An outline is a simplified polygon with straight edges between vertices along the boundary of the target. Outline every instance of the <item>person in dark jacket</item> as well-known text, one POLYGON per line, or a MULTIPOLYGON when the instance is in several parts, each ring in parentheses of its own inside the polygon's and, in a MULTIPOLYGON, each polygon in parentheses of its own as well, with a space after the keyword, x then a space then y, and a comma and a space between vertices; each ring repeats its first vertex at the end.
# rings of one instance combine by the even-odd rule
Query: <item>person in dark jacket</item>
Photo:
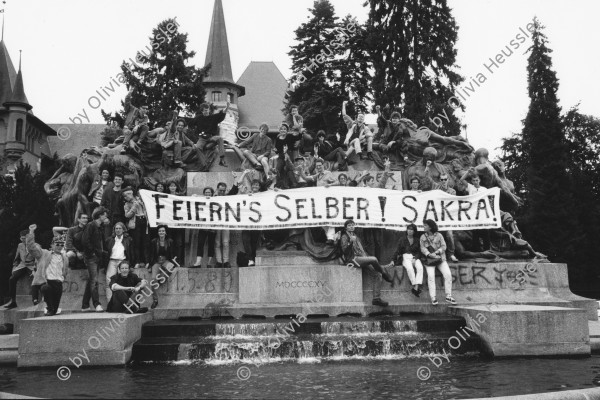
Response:
POLYGON ((317 156, 326 161, 334 161, 334 166, 331 170, 347 171, 347 159, 346 152, 340 147, 335 147, 333 143, 325 139, 325 132, 321 129, 317 134, 317 141, 314 145, 315 156, 317 156))
POLYGON ((144 307, 140 307, 139 302, 135 300, 141 295, 146 295, 145 291, 140 294, 139 292, 146 288, 151 288, 147 281, 140 278, 131 272, 130 264, 127 260, 123 260, 118 265, 118 274, 113 275, 109 283, 110 290, 114 293, 107 307, 108 312, 144 313, 149 310, 144 307))
POLYGON ((343 262, 350 266, 364 269, 371 273, 374 277, 373 288, 373 300, 371 304, 384 307, 388 306, 388 303, 382 300, 380 296, 382 278, 388 282, 392 282, 392 278, 383 268, 376 257, 369 256, 364 249, 360 239, 355 233, 355 223, 351 218, 345 222, 340 239, 341 254, 343 262))
MULTIPOLYGON (((150 263, 146 265, 152 273, 152 280, 156 281, 158 275, 162 267, 163 267, 170 271, 174 268, 174 264, 170 261, 177 257, 176 256, 173 240, 167 237, 167 227, 163 225, 158 227, 158 238, 152 240, 150 247, 150 263)), ((153 303, 151 307, 153 310, 158 304, 158 295, 156 290, 152 290, 153 303)))
POLYGON ((82 304, 82 311, 89 311, 89 303, 91 299, 96 312, 100 312, 104 311, 99 301, 98 284, 98 272, 99 266, 102 261, 105 252, 104 247, 102 230, 108 219, 108 211, 103 207, 98 207, 92 214, 93 220, 86 225, 82 235, 82 245, 84 252, 84 261, 88 270, 89 276, 84 293, 82 304))
POLYGON ((88 195, 89 204, 87 212, 91 215, 96 207, 98 207, 101 205, 103 193, 109 185, 110 181, 110 174, 107 169, 103 169, 100 174, 96 175, 93 182, 88 195))
POLYGON ((125 222, 124 211, 124 204, 121 192, 124 180, 124 176, 121 174, 115 174, 113 181, 107 185, 103 193, 101 205, 103 207, 108 211, 108 217, 113 224, 117 222, 125 222))
POLYGON ((82 239, 83 232, 89 221, 89 215, 85 212, 80 214, 77 220, 77 225, 74 226, 68 229, 66 237, 65 251, 69 259, 71 269, 82 269, 86 267, 83 261, 83 248, 81 239, 82 239))
POLYGON ((423 266, 421 262, 422 253, 421 255, 419 236, 417 234, 417 228, 415 224, 411 224, 407 226, 406 234, 401 235, 397 249, 392 258, 392 265, 401 265, 405 268, 411 284, 413 287, 411 291, 414 295, 418 297, 422 291, 423 271, 423 266))
POLYGON ((220 160, 219 165, 224 167, 228 166, 225 160, 225 154, 224 139, 220 134, 218 125, 225 119, 231 103, 228 100, 226 109, 214 114, 210 114, 210 105, 204 102, 200 107, 200 111, 189 124, 192 129, 197 136, 195 146, 202 151, 217 147, 220 160))
POLYGON ((112 236, 108 239, 106 248, 109 258, 108 264, 106 270, 106 298, 108 303, 112 296, 112 292, 110 289, 110 283, 112 276, 117 275, 117 267, 123 260, 130 260, 134 252, 132 239, 127 232, 125 226, 122 222, 118 222, 114 225, 112 236))

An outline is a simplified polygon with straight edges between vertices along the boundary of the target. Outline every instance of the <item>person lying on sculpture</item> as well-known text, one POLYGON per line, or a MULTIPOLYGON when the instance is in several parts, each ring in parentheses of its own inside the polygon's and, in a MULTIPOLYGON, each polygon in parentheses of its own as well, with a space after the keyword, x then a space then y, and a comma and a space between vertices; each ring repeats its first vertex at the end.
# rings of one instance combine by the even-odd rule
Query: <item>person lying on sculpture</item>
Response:
POLYGON ((143 141, 149 130, 149 124, 148 109, 146 105, 141 105, 139 108, 134 106, 131 101, 131 97, 133 93, 134 89, 130 89, 125 98, 124 107, 124 111, 126 115, 124 127, 124 145, 121 152, 126 153, 130 147, 138 153, 141 151, 137 145, 138 140, 143 141))
POLYGON ((361 160, 368 159, 373 161, 373 156, 372 152, 373 148, 373 134, 364 121, 366 116, 362 113, 359 113, 355 121, 346 114, 346 108, 348 101, 344 101, 342 105, 342 115, 348 130, 343 144, 349 148, 346 154, 348 156, 355 152, 359 155, 361 160), (367 156, 365 156, 362 149, 361 145, 366 145, 367 156))

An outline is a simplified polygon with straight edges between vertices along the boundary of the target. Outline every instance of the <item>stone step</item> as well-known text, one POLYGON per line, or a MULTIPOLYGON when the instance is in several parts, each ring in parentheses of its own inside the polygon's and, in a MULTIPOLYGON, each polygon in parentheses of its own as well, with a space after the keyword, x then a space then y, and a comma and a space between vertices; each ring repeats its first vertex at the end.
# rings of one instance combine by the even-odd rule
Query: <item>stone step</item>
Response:
POLYGON ((333 357, 388 357, 392 356, 405 357, 420 357, 437 354, 453 354, 480 353, 480 340, 475 336, 466 337, 457 348, 453 349, 449 344, 449 338, 453 336, 452 331, 444 334, 416 334, 412 333, 396 334, 380 334, 359 336, 337 335, 283 335, 224 341, 223 338, 187 338, 187 342, 182 342, 180 338, 165 339, 152 338, 140 340, 134 344, 132 352, 132 362, 199 360, 210 362, 266 361, 273 360, 278 361, 283 360, 309 358, 327 359, 333 357))
MULTIPOLYGON (((385 316, 378 318, 355 318, 349 317, 327 318, 308 318, 302 323, 293 325, 296 333, 315 334, 350 334, 416 332, 424 332, 429 333, 447 331, 453 331, 465 325, 464 319, 452 316, 419 316, 385 316)), ((288 319, 269 320, 257 319, 250 320, 244 319, 227 322, 205 320, 201 321, 190 321, 168 320, 153 321, 143 325, 142 338, 177 337, 223 336, 257 336, 277 334, 279 332, 284 332, 292 321, 288 319)))

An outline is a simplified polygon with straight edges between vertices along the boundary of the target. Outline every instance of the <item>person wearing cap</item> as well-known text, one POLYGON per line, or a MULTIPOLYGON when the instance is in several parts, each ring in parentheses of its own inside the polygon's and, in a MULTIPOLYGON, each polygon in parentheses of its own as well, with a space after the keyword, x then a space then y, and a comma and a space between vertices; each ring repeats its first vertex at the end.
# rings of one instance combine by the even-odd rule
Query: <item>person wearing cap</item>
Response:
POLYGON ((132 251, 131 258, 127 258, 134 264, 134 268, 142 267, 148 262, 146 258, 149 245, 147 230, 148 225, 147 220, 146 213, 143 202, 138 196, 134 195, 134 190, 130 187, 126 187, 123 191, 125 217, 127 221, 127 229, 132 242, 132 251))
POLYGON ((252 166, 252 167, 256 169, 262 166, 266 176, 269 176, 270 167, 268 162, 273 145, 272 140, 267 135, 269 128, 267 124, 263 123, 259 128, 259 132, 254 134, 249 138, 238 144, 234 144, 233 149, 241 161, 248 160, 252 166))
POLYGON ((126 115, 124 127, 124 140, 122 153, 125 153, 131 147, 139 154, 140 150, 137 144, 138 141, 144 141, 149 129, 149 124, 148 109, 146 105, 143 105, 138 108, 132 105, 131 98, 134 88, 130 89, 125 98, 124 107, 124 111, 126 115))
MULTIPOLYGON (((17 246, 17 250, 13 264, 12 274, 9 280, 9 293, 11 301, 3 307, 7 309, 17 308, 16 296, 17 294, 17 281, 23 277, 32 275, 36 265, 35 257, 28 250, 26 246, 26 237, 29 232, 27 229, 20 232, 20 237, 21 243, 17 246)), ((34 296, 32 291, 33 304, 38 305, 38 300, 37 296, 34 296)))
POLYGON ((35 238, 34 234, 37 226, 34 224, 29 227, 29 232, 26 236, 26 242, 27 250, 34 256, 37 266, 32 285, 41 285, 41 291, 47 306, 46 316, 52 316, 58 313, 63 290, 63 282, 68 274, 68 267, 69 261, 64 249, 65 240, 63 235, 58 235, 53 238, 51 246, 51 250, 43 250, 39 244, 35 243, 35 238))

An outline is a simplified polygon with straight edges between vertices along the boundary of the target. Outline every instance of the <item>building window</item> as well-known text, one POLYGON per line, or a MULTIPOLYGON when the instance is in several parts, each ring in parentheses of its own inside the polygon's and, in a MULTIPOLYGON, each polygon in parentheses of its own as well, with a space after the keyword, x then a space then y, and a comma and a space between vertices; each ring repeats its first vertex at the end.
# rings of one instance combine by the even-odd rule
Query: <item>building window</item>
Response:
POLYGON ((234 94, 230 92, 228 93, 227 94, 227 101, 233 104, 234 102, 234 94))
POLYGON ((23 140, 23 121, 22 119, 18 119, 16 122, 16 141, 18 142, 22 142, 23 140))
POLYGON ((217 91, 213 91, 212 94, 212 102, 221 102, 221 92, 217 91))

